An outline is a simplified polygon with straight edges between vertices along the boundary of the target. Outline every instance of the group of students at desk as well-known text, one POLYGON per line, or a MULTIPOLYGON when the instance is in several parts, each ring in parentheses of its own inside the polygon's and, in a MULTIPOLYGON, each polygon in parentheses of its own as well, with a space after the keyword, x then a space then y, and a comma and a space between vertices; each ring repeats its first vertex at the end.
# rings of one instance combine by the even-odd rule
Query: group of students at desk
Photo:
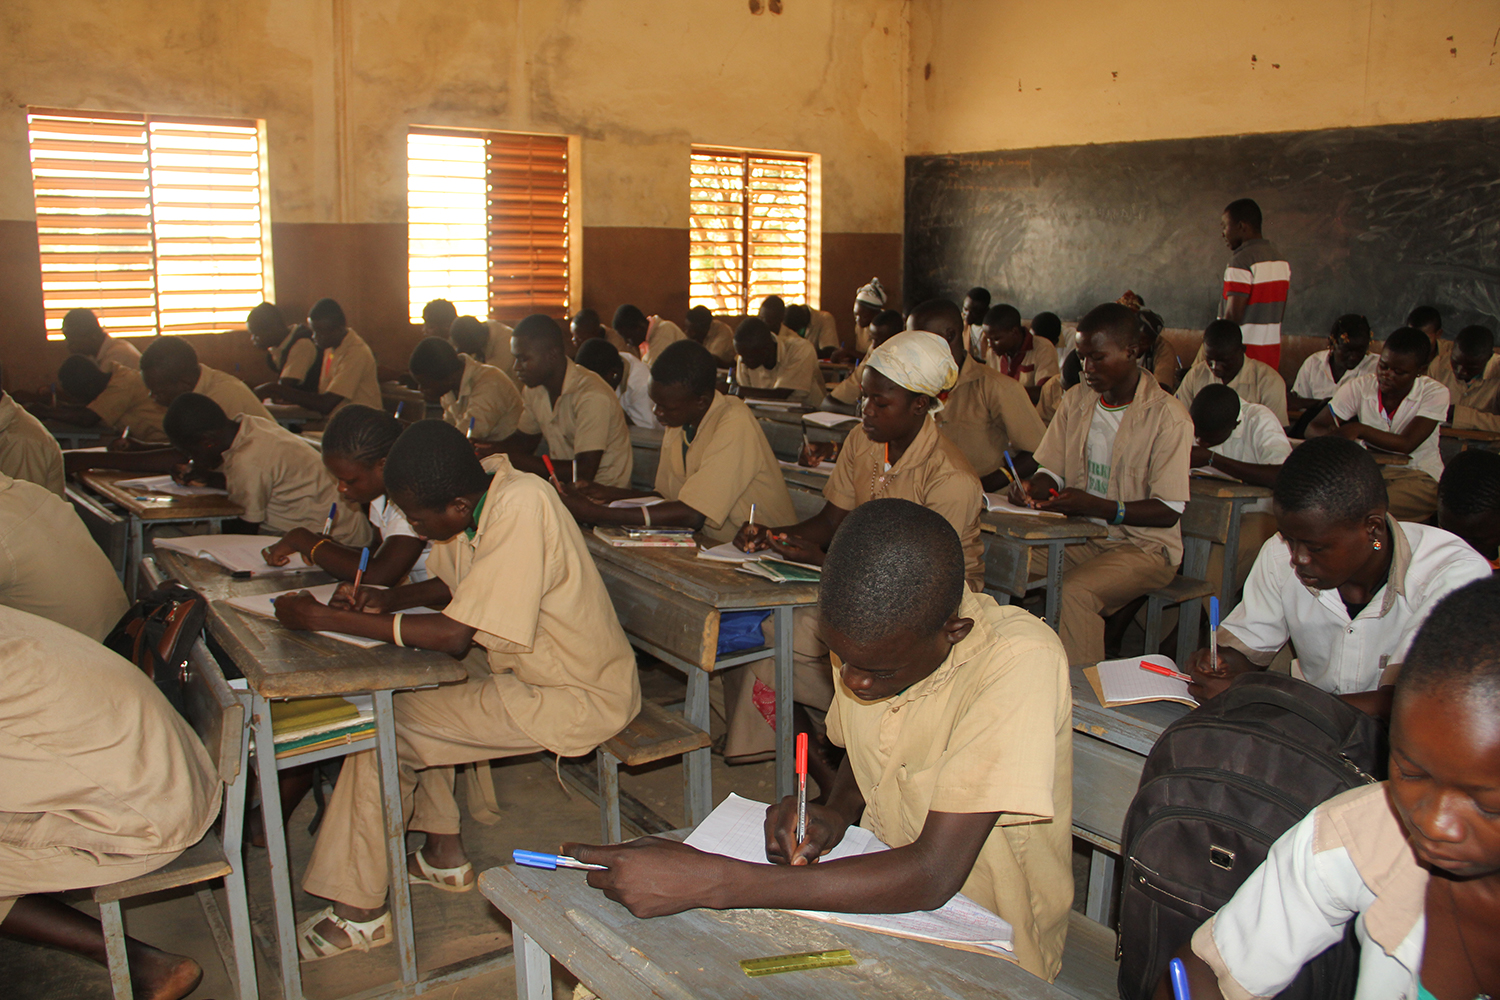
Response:
MULTIPOLYGON (((771 906, 860 911, 930 909, 960 890, 1013 924, 1017 961, 1045 979, 1057 975, 1071 900, 1071 713, 1067 665, 1102 659, 1105 612, 1121 604, 1120 581, 1175 564, 1188 470, 1215 434, 1233 435, 1249 405, 1206 386, 1186 414, 1139 362, 1145 337, 1137 312, 1116 303, 1095 308, 1078 326, 1083 386, 1065 394, 1046 429, 1023 428, 1031 393, 973 361, 965 317, 949 302, 918 307, 902 330, 877 311, 858 383, 865 402, 814 517, 797 524, 778 463, 745 402, 717 391, 718 359, 692 335, 655 348, 646 389, 665 431, 652 508, 607 506, 630 491, 630 447, 617 394, 570 359, 561 327, 540 315, 519 323, 505 345, 522 386, 514 431, 476 429, 481 415, 454 404, 480 384, 478 353, 422 342, 410 370, 447 418, 409 426, 346 397, 334 404, 321 455, 248 407, 233 412, 204 390, 214 379, 177 347, 165 347, 170 399, 163 434, 201 470, 217 470, 251 521, 283 536, 266 550, 271 564, 300 556, 347 580, 378 527, 381 536, 365 580, 390 589, 343 587, 330 607, 300 595, 279 600, 276 613, 289 627, 337 631, 479 658, 488 678, 396 697, 401 786, 411 829, 428 833, 407 877, 450 891, 472 887, 453 794, 453 765, 526 752, 587 753, 639 710, 634 660, 577 525, 667 523, 824 566, 819 605, 795 616, 796 701, 826 714, 827 739, 849 753, 822 773, 806 840, 795 844, 787 802, 767 814, 767 857, 802 869, 859 820, 894 850, 799 871, 752 869, 660 841, 570 850, 579 859, 609 866, 589 879, 642 916, 701 906, 771 906), (1061 638, 1028 614, 983 595, 978 528, 981 489, 1000 471, 973 460, 952 427, 968 408, 1016 413, 1011 447, 1030 463, 1012 498, 1110 522, 1110 534, 1069 560, 1061 638), (554 458, 550 484, 534 448, 543 435, 554 458), (321 526, 335 497, 342 504, 330 533, 321 526)), ((1282 535, 1261 549, 1240 607, 1223 623, 1217 662, 1200 652, 1189 666, 1205 698, 1293 641, 1308 680, 1378 711, 1404 659, 1395 717, 1400 780, 1420 785, 1400 818, 1419 844, 1449 844, 1414 856, 1399 892, 1430 869, 1467 878, 1446 885, 1458 929, 1491 925, 1495 840, 1496 733, 1472 694, 1494 697, 1497 637, 1469 620, 1432 619, 1434 657, 1408 653, 1414 632, 1446 593, 1489 574, 1488 563, 1452 534, 1389 517, 1386 480, 1368 454, 1341 434, 1297 449, 1276 474, 1273 512, 1282 535), (1480 645, 1454 654, 1457 634, 1480 645)), ((307 890, 334 903, 298 929, 304 958, 329 957, 391 940, 375 760, 364 753, 346 761, 304 879, 307 890)), ((770 662, 733 672, 729 756, 750 757, 770 750, 770 662)), ((190 780, 161 800, 153 832, 111 853, 164 855, 197 838, 205 809, 190 780)), ((1225 983, 1251 983, 1240 963, 1260 947, 1238 901, 1199 951, 1225 983)), ((26 872, 0 884, 0 897, 89 884, 87 859, 59 859, 55 870, 30 853, 26 872)), ((153 711, 137 735, 190 770, 192 741, 153 711)), ((732 337, 742 370, 770 338, 777 368, 788 340, 757 317, 732 337)), ((44 900, 17 903, 0 929, 25 935, 60 917, 44 900)), ((34 617, 6 611, 11 635, 55 639, 34 617)), ((1493 984, 1494 956, 1479 952, 1475 985, 1493 984)), ((1403 835, 1388 813, 1362 824, 1403 835)), ((1443 956, 1460 936, 1427 943, 1443 956)), ((164 967, 139 945, 144 970, 164 967)), ((61 688, 67 667, 46 661, 61 688)))

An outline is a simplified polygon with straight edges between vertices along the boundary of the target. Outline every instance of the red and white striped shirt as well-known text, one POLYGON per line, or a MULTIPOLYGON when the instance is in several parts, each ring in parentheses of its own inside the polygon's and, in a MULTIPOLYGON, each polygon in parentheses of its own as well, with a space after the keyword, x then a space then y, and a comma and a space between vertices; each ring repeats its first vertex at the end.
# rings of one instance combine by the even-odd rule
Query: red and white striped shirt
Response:
POLYGON ((1249 300, 1240 324, 1246 355, 1269 365, 1274 369, 1279 367, 1282 322, 1289 290, 1290 266, 1273 244, 1261 237, 1243 242, 1235 251, 1225 270, 1219 315, 1222 319, 1227 313, 1231 294, 1247 296, 1249 300))

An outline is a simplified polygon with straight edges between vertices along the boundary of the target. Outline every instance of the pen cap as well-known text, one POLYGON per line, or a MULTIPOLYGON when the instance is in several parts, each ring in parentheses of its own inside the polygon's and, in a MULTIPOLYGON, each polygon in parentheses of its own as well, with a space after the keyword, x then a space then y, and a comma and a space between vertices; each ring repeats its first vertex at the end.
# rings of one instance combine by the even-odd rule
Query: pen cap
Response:
POLYGON ((369 558, 369 549, 367 546, 362 548, 359 566, 359 571, 362 573, 367 570, 369 558))
POLYGON ((795 748, 795 773, 805 776, 808 772, 808 734, 803 732, 797 734, 795 748))
POLYGON ((553 854, 515 849, 513 853, 513 863, 530 867, 550 869, 555 870, 557 866, 557 855, 553 854))
POLYGON ((1209 597, 1209 608, 1210 626, 1212 630, 1217 630, 1219 623, 1219 602, 1216 596, 1209 597))

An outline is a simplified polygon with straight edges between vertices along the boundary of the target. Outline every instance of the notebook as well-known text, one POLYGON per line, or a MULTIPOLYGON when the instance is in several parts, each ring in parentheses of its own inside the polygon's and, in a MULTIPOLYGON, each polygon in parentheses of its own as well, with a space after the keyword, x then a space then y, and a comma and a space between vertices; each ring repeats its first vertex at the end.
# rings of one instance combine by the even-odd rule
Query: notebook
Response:
POLYGON ((739 549, 731 541, 714 546, 701 548, 697 557, 708 560, 735 563, 742 563, 759 561, 767 555, 766 551, 752 552, 746 552, 739 549))
POLYGON ((1203 466, 1190 468, 1190 475, 1205 478, 1213 478, 1235 482, 1239 482, 1235 477, 1210 466, 1203 466))
POLYGON ((816 583, 821 581, 821 567, 780 559, 769 553, 764 553, 759 560, 744 562, 738 567, 738 571, 758 576, 776 583, 796 582, 809 583, 816 583))
MULTIPOLYGON (((337 582, 314 587, 294 589, 267 594, 244 596, 229 599, 228 603, 237 609, 263 617, 275 618, 274 602, 279 597, 305 590, 321 603, 327 604, 338 586, 337 582)), ((385 644, 384 640, 375 639, 322 630, 318 634, 365 649, 372 648, 385 644)), ((435 609, 420 607, 406 610, 408 614, 424 614, 437 613, 435 609)))
POLYGON ((1050 511, 1015 505, 1010 502, 1005 494, 987 492, 983 494, 985 510, 989 512, 1056 518, 1063 518, 1067 515, 1054 511, 1050 511))
POLYGON ((320 567, 306 565, 299 555, 293 555, 286 566, 276 567, 265 562, 262 551, 279 540, 273 536, 233 534, 219 534, 153 539, 156 549, 178 552, 188 556, 215 562, 231 572, 248 573, 255 577, 320 572, 320 567))
POLYGON ((1169 657, 1154 654, 1148 656, 1102 661, 1083 670, 1102 707, 1111 707, 1155 701, 1174 701, 1192 708, 1198 707, 1198 702, 1189 694, 1187 681, 1167 676, 1141 668, 1143 661, 1177 671, 1176 663, 1169 657))
POLYGON ((116 487, 125 490, 167 494, 177 496, 200 496, 213 495, 228 496, 227 489, 179 484, 169 475, 158 475, 116 481, 116 487))
POLYGON ((690 531, 666 529, 658 530, 632 528, 630 529, 602 526, 594 526, 593 534, 613 547, 653 547, 676 548, 697 548, 697 543, 690 531))
MULTIPOLYGON (((798 910, 790 911, 806 917, 859 929, 1012 959, 1013 931, 1008 922, 959 893, 940 909, 898 914, 856 914, 798 910)), ((685 844, 700 850, 755 864, 769 864, 765 856, 764 818, 767 805, 731 793, 687 838, 685 844)), ((821 863, 890 849, 867 829, 851 825, 840 844, 821 859, 821 863)))
POLYGON ((841 427, 847 424, 851 425, 860 422, 860 418, 856 416, 822 411, 805 413, 802 417, 803 422, 829 428, 841 427))
POLYGON ((831 474, 836 467, 836 462, 822 460, 815 466, 809 467, 795 461, 778 460, 779 465, 786 469, 821 472, 831 474))

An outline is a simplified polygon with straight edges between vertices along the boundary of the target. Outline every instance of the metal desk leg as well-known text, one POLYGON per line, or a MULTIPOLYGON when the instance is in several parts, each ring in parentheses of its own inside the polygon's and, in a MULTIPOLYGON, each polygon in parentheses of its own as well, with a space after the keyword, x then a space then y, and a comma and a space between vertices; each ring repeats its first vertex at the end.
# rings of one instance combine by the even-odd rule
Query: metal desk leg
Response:
POLYGON ((1086 902, 1086 916, 1107 927, 1113 927, 1117 863, 1115 856, 1095 847, 1090 857, 1088 891, 1086 902))
POLYGON ((552 1000, 553 995, 551 971, 551 957, 542 946, 517 926, 513 925, 517 994, 518 1000, 552 1000))
POLYGON ((1047 555, 1047 571, 1045 597, 1045 614, 1047 623, 1054 631, 1058 629, 1060 606, 1060 583, 1065 543, 1061 541, 1050 541, 1046 543, 1047 555))
POLYGON ((1234 598, 1237 570, 1237 558, 1243 503, 1237 500, 1231 500, 1231 510, 1226 537, 1219 595, 1221 606, 1221 615, 1227 615, 1230 604, 1234 598))
MULTIPOLYGON (((223 844, 227 860, 234 870, 234 876, 224 880, 236 969, 237 995, 241 1000, 248 1000, 259 995, 255 965, 255 952, 249 915, 242 833, 247 790, 249 780, 248 759, 249 739, 242 741, 238 773, 228 788, 224 813, 224 827, 223 844)), ((253 715, 250 697, 240 693, 240 700, 253 715)))
POLYGON ((260 783, 262 816, 267 845, 284 1000, 303 1000, 291 879, 279 791, 279 784, 269 701, 252 692, 252 716, 256 754, 256 768, 260 783))
POLYGON ((414 985, 417 981, 414 930, 411 911, 405 839, 404 810, 401 798, 395 740, 395 729, 392 691, 374 691, 377 750, 383 805, 390 877, 390 902, 394 925, 394 937, 403 985, 414 985))
MULTIPOLYGON (((713 803, 712 791, 711 750, 707 747, 684 754, 684 813, 688 825, 696 826, 707 818, 713 803)), ((690 669, 687 678, 687 694, 684 709, 684 720, 705 732, 709 731, 710 720, 709 697, 710 673, 700 669, 690 669)))
POLYGON ((775 644, 776 774, 776 792, 779 799, 794 792, 794 750, 793 687, 794 683, 793 658, 793 607, 780 605, 774 609, 775 644))
POLYGON ((136 589, 140 562, 143 556, 143 536, 144 526, 140 518, 133 514, 127 516, 127 549, 125 591, 128 599, 133 602, 137 599, 136 589))

